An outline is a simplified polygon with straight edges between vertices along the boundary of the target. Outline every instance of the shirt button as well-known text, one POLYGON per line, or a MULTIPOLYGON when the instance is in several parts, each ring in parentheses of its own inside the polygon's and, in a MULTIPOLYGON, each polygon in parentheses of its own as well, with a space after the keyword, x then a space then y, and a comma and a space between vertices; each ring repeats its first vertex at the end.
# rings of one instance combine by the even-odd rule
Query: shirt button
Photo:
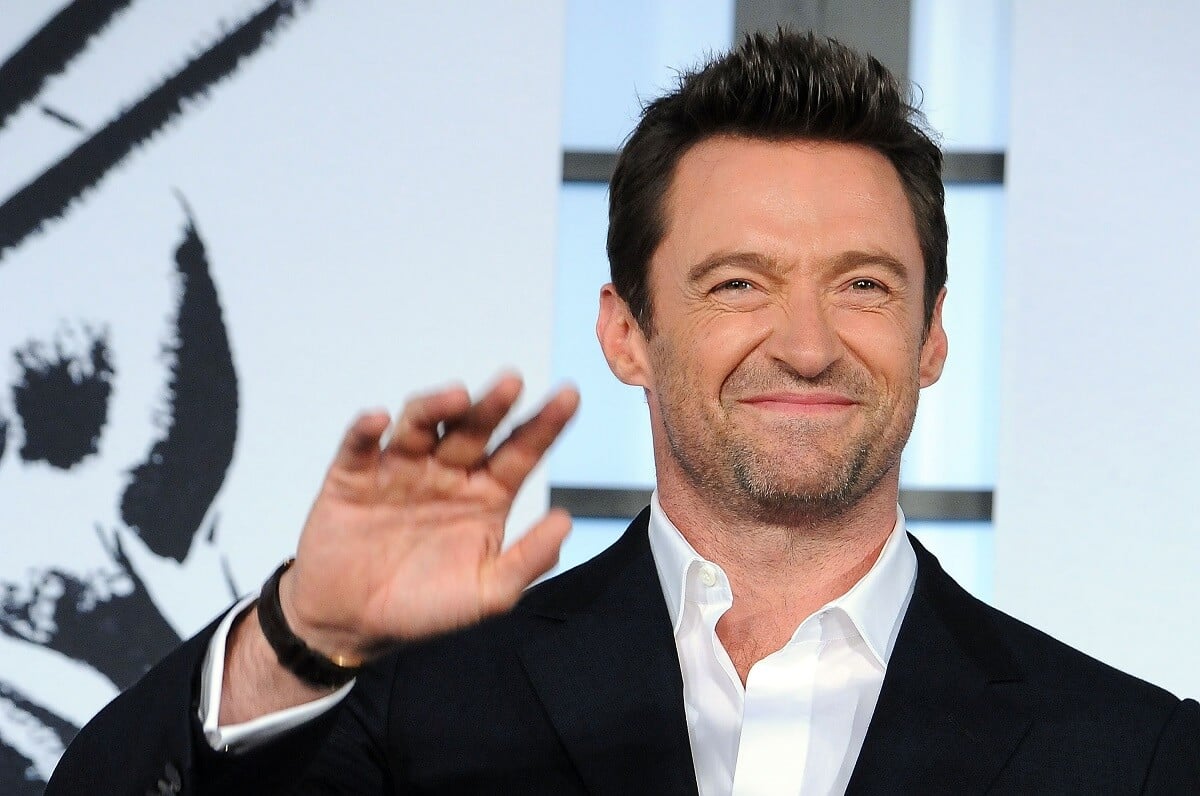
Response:
POLYGON ((702 584, 706 587, 713 587, 717 582, 717 573, 715 568, 710 564, 704 564, 699 571, 699 577, 702 584))

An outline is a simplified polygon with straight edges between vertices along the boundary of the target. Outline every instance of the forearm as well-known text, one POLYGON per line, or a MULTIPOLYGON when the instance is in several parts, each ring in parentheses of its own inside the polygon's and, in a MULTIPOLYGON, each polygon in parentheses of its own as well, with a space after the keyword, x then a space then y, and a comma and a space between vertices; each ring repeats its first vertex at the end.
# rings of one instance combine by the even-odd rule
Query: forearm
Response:
POLYGON ((305 683, 281 666, 261 630, 255 606, 238 619, 230 634, 226 649, 224 675, 222 679, 219 718, 219 725, 239 724, 268 714, 314 701, 330 695, 331 690, 314 687, 305 683))

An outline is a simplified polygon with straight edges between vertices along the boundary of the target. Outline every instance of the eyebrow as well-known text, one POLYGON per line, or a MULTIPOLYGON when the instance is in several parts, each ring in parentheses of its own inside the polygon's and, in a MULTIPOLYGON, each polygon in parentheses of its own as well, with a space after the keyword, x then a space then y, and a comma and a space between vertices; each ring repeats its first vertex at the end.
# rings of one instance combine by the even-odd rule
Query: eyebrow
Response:
POLYGON ((779 275, 786 270, 777 260, 758 253, 749 252, 714 253, 689 268, 686 279, 690 283, 700 282, 712 272, 723 267, 743 267, 754 271, 779 275))
MULTIPOLYGON (((690 283, 700 282, 714 271, 723 267, 742 267, 758 272, 781 276, 788 270, 786 266, 774 258, 754 252, 714 253, 689 268, 686 279, 690 283)), ((852 250, 840 254, 829 260, 825 265, 832 272, 841 273, 865 266, 875 266, 884 268, 893 276, 907 284, 911 272, 896 258, 884 252, 874 251, 852 250)))
POLYGON ((901 281, 907 283, 910 277, 910 270, 898 259, 884 252, 877 252, 853 250, 837 256, 829 264, 832 271, 841 273, 865 266, 874 266, 881 267, 886 270, 894 277, 901 281))

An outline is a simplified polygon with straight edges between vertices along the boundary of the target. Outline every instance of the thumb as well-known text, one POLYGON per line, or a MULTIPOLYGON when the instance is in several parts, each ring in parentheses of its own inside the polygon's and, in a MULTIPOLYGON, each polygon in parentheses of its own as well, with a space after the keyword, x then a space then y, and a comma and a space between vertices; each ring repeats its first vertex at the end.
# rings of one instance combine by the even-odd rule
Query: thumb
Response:
POLYGON ((557 564, 562 546, 571 528, 571 517, 565 510, 556 508, 552 510, 523 536, 497 558, 492 566, 490 583, 483 597, 483 612, 488 615, 508 610, 515 604, 526 587, 557 564))

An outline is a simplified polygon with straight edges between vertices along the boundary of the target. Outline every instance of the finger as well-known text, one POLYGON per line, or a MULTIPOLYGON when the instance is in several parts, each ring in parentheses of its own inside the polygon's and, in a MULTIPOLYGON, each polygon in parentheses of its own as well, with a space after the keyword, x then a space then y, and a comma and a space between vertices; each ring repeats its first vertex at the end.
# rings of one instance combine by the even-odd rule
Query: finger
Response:
POLYGON ((440 462, 450 466, 472 468, 477 466, 483 461, 488 442, 496 428, 513 407, 522 389, 521 379, 514 374, 505 374, 458 420, 448 424, 440 442, 436 445, 435 456, 440 462))
POLYGON ((361 472, 370 468, 378 461, 381 452, 380 441, 390 422, 390 416, 384 410, 372 410, 359 415, 347 430, 334 457, 333 466, 350 472, 361 472))
POLYGON ((405 405, 396 423, 386 449, 389 454, 414 456, 430 454, 438 442, 438 427, 440 423, 452 422, 462 417, 471 406, 470 396, 462 385, 456 385, 446 389, 412 398, 405 405))
POLYGON ((551 510, 546 516, 496 559, 491 570, 491 580, 484 594, 484 612, 490 614, 498 613, 509 609, 516 603, 524 589, 540 576, 552 569, 558 561, 562 546, 571 528, 571 517, 565 510, 557 508, 551 510))
POLYGON ((579 402, 579 393, 573 387, 567 386, 560 389, 542 408, 538 413, 515 429, 512 433, 491 455, 487 464, 487 471, 511 492, 515 493, 562 431, 577 409, 579 402))

